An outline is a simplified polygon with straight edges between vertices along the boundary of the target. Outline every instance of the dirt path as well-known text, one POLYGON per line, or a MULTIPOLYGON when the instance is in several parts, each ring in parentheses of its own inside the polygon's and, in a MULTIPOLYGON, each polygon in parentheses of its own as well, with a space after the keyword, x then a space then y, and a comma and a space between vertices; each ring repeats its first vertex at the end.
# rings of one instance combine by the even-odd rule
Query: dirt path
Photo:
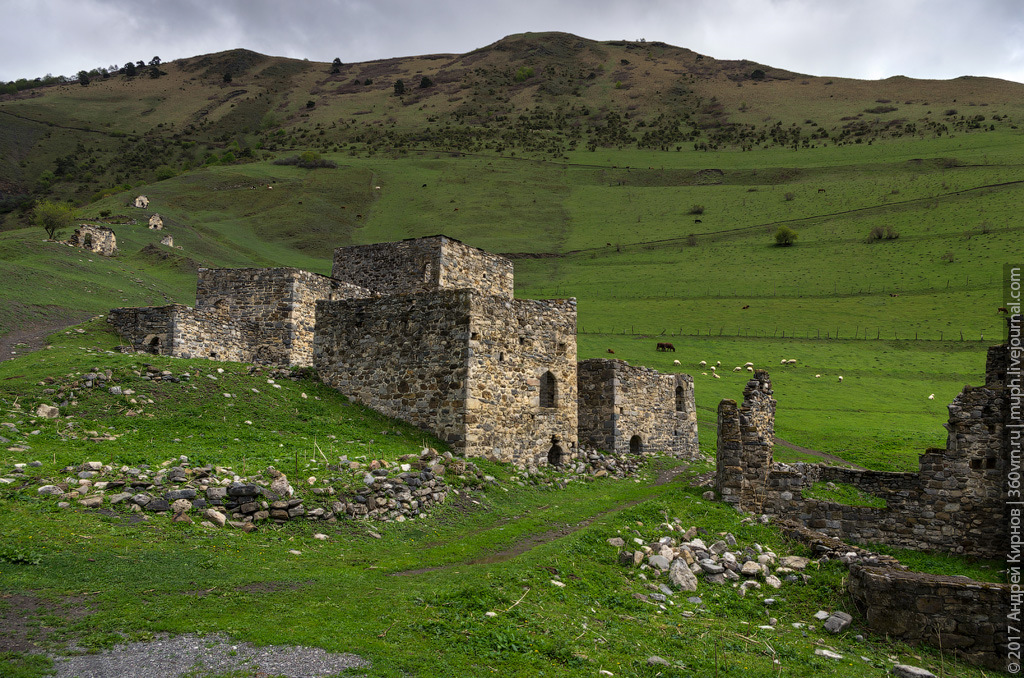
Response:
POLYGON ((48 335, 84 321, 92 316, 87 313, 67 310, 62 312, 50 315, 46 318, 24 322, 10 331, 0 335, 0 361, 5 361, 21 355, 42 349, 46 346, 46 339, 48 335))
POLYGON ((827 453, 799 446, 788 442, 777 437, 774 437, 774 444, 805 454, 816 457, 834 464, 848 466, 860 470, 868 470, 864 467, 853 463, 834 455, 827 453))
MULTIPOLYGON (((539 534, 529 535, 503 550, 461 562, 445 565, 390 573, 389 576, 412 576, 429 572, 438 571, 460 566, 504 562, 527 552, 540 545, 562 538, 587 527, 600 518, 612 513, 637 505, 647 499, 635 499, 594 515, 575 524, 563 524, 558 527, 539 534)), ((689 468, 686 464, 672 468, 661 470, 653 484, 657 486, 667 484, 689 468)))

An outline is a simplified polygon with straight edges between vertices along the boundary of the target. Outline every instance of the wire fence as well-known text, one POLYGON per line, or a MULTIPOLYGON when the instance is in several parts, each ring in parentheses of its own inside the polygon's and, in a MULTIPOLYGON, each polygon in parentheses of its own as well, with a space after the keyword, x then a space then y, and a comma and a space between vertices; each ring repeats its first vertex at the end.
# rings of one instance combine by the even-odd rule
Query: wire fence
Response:
POLYGON ((788 329, 773 329, 734 327, 679 328, 672 330, 665 328, 653 330, 632 325, 628 327, 579 326, 576 334, 600 336, 620 335, 651 338, 664 337, 719 337, 742 338, 839 340, 863 340, 938 341, 954 341, 967 342, 1002 341, 1004 329, 996 326, 982 330, 974 329, 933 330, 927 329, 905 329, 861 326, 843 327, 788 329))

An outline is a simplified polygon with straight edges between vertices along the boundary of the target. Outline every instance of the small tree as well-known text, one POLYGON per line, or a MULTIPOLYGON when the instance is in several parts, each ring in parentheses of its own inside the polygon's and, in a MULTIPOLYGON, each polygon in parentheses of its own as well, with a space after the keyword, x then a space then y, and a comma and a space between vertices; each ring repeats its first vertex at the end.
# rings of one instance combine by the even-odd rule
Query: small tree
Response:
POLYGON ((756 80, 764 80, 766 76, 765 70, 760 69, 756 69, 750 75, 751 79, 756 80))
POLYGON ((427 88, 431 87, 435 83, 428 77, 424 75, 421 79, 419 86, 421 88, 427 88))
POLYGON ((798 233, 792 229, 786 226, 780 226, 775 233, 775 241, 777 246, 784 247, 792 246, 796 241, 798 237, 798 233))
POLYGON ((155 67, 159 66, 161 64, 161 60, 159 56, 155 56, 149 61, 149 65, 155 67))
POLYGON ((87 86, 90 82, 90 78, 88 72, 84 70, 78 71, 77 77, 79 84, 83 86, 87 86))
POLYGON ((690 207, 689 214, 694 215, 701 215, 705 212, 705 207, 699 204, 695 204, 690 207))
POLYGON ((340 58, 336 57, 332 63, 331 73, 336 74, 340 73, 340 71, 342 64, 340 58))
POLYGON ((230 72, 225 72, 223 75, 223 82, 226 83, 231 83, 232 81, 232 76, 230 72))
POLYGON ((135 64, 132 62, 127 62, 124 67, 124 71, 126 76, 130 77, 134 77, 136 75, 137 71, 135 64))
POLYGON ((43 200, 35 207, 33 215, 33 223, 44 228, 49 239, 54 240, 67 228, 74 224, 75 214, 74 208, 70 204, 53 202, 43 200))
POLYGON ((403 80, 400 79, 395 81, 394 86, 394 94, 397 96, 402 96, 405 92, 405 86, 403 80))

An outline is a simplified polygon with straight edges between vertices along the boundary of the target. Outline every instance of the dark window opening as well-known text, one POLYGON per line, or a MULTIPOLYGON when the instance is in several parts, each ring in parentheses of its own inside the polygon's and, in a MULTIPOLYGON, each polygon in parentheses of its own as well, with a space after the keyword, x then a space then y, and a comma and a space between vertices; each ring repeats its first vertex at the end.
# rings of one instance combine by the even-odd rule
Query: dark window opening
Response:
POLYGON ((540 384, 539 405, 543 408, 552 408, 556 407, 557 397, 557 381, 554 375, 549 370, 540 377, 540 384))
POLYGON ((641 437, 639 435, 635 435, 631 437, 629 442, 630 452, 632 454, 641 454, 643 451, 643 445, 641 437))
POLYGON ((681 386, 677 386, 675 390, 675 412, 685 412, 685 389, 681 386))
POLYGON ((83 240, 83 247, 88 248, 92 248, 93 244, 92 234, 85 233, 83 240))
POLYGON ((498 358, 499 362, 504 362, 505 360, 505 356, 504 352, 500 352, 498 358))
POLYGON ((559 467, 563 465, 563 450, 559 445, 555 444, 548 450, 548 465, 559 467))
POLYGON ((479 340, 479 333, 476 332, 472 332, 471 335, 471 340, 479 340))

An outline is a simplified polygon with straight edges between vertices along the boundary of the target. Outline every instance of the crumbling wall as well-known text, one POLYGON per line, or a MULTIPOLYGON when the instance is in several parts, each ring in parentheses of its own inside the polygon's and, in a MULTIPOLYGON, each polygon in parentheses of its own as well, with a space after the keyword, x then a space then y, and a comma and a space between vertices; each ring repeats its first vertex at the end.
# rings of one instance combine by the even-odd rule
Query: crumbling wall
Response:
POLYGON ((108 227, 88 224, 81 224, 69 239, 69 244, 88 250, 100 255, 110 257, 115 256, 117 252, 116 237, 113 230, 108 227))
POLYGON ((1008 664, 1007 616, 1010 612, 1010 589, 1008 585, 974 581, 966 578, 898 571, 892 569, 854 565, 850 570, 848 589, 857 607, 865 616, 868 626, 876 633, 913 644, 923 643, 956 653, 970 663, 998 671, 1005 671, 1008 664))
POLYGON ((442 289, 471 288, 483 294, 512 298, 513 292, 513 266, 510 260, 469 246, 445 236, 434 236, 397 242, 355 246, 335 249, 332 277, 385 295, 411 293, 442 289))
POLYGON ((760 511, 765 499, 765 485, 771 464, 774 435, 774 420, 776 404, 768 371, 757 369, 745 388, 743 404, 739 406, 732 400, 721 400, 718 410, 718 451, 716 457, 716 488, 724 501, 735 504, 739 509, 747 511, 760 511))
POLYGON ((546 464, 561 465, 577 458, 576 300, 512 300, 502 297, 472 294, 470 310, 466 427, 466 454, 474 456, 488 456, 503 461, 540 465, 546 464))
POLYGON ((578 364, 579 397, 579 433, 581 444, 619 454, 649 450, 663 451, 677 456, 692 457, 698 453, 697 427, 692 376, 681 374, 664 374, 647 367, 634 367, 621 360, 591 359, 578 364))
POLYGON ((210 269, 200 268, 198 274, 196 310, 213 311, 246 320, 250 334, 246 337, 255 361, 271 364, 306 366, 312 365, 313 332, 315 325, 315 302, 320 299, 360 298, 370 296, 369 292, 356 286, 324 276, 293 268, 258 269, 254 268, 232 269, 210 269))
POLYGON ((181 303, 158 307, 131 307, 111 309, 108 313, 106 320, 118 334, 123 339, 135 350, 162 355, 172 355, 173 318, 175 314, 189 308, 181 303))
POLYGON ((723 400, 719 407, 719 440, 716 481, 723 499, 745 510, 785 516, 831 536, 863 543, 883 543, 908 548, 939 551, 1000 559, 1009 552, 1009 533, 1003 477, 1009 464, 1008 434, 1009 402, 1006 387, 1007 348, 1002 346, 989 349, 985 387, 966 386, 949 407, 948 438, 945 449, 931 449, 920 456, 918 473, 898 473, 848 469, 814 464, 773 464, 771 459, 769 407, 753 408, 759 415, 744 417, 744 408, 737 408, 733 401, 723 400), (885 507, 853 506, 804 497, 804 492, 816 482, 846 483, 885 501, 885 507))

